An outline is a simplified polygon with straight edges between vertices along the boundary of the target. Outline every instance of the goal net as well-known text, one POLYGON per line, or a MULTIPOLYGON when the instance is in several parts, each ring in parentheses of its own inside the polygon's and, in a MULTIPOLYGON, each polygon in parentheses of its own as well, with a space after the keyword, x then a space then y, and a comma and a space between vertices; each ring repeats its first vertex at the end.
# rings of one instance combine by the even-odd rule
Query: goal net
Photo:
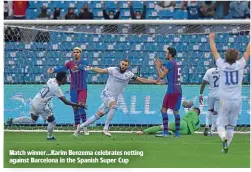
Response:
MULTIPOLYGON (((208 33, 213 32, 217 33, 216 42, 218 50, 222 58, 227 48, 237 48, 243 54, 250 39, 249 33, 250 25, 245 21, 233 23, 229 21, 196 21, 197 23, 189 21, 184 22, 170 21, 149 21, 145 20, 138 24, 134 21, 91 21, 53 21, 53 24, 47 21, 26 21, 26 23, 5 22, 4 65, 4 121, 10 117, 14 118, 22 116, 29 116, 30 101, 40 90, 48 79, 55 76, 47 74, 48 67, 62 66, 72 58, 72 49, 77 46, 83 48, 82 58, 87 60, 90 65, 105 68, 112 66, 118 66, 121 59, 128 58, 131 63, 130 70, 137 75, 146 78, 158 78, 154 62, 157 57, 165 61, 165 51, 169 45, 177 49, 176 59, 181 63, 181 77, 183 93, 182 100, 192 100, 196 106, 201 109, 200 121, 202 128, 205 124, 205 118, 207 111, 207 87, 204 92, 204 105, 198 103, 200 85, 207 69, 214 66, 213 60, 208 41, 208 33)), ((110 130, 121 131, 137 131, 150 126, 162 124, 162 119, 160 110, 166 90, 166 86, 142 84, 131 82, 118 99, 118 107, 110 126, 110 130)), ((88 78, 87 118, 95 114, 101 103, 100 94, 106 82, 107 74, 89 73, 88 78)), ((242 87, 242 103, 236 130, 242 132, 249 132, 250 120, 250 66, 246 65, 242 87)), ((51 104, 57 123, 57 130, 73 130, 74 116, 71 107, 65 105, 57 99, 53 99, 51 104)), ((45 128, 47 122, 40 118, 36 124, 15 124, 6 129, 21 130, 27 129, 37 131, 45 128)), ((104 117, 88 128, 93 131, 99 130, 104 124, 106 117, 104 117)), ((69 100, 69 83, 61 88, 69 100)), ((188 109, 181 108, 180 113, 182 117, 188 109)), ((168 120, 173 121, 173 115, 168 120)))

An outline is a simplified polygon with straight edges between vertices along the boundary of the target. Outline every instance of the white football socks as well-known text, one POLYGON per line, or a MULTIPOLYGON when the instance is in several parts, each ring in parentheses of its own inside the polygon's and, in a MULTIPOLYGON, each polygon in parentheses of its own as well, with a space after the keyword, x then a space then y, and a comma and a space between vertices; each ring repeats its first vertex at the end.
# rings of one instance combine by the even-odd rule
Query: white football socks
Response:
POLYGON ((110 110, 107 115, 107 118, 105 123, 104 130, 108 130, 109 126, 114 114, 115 114, 116 110, 117 110, 117 106, 113 106, 110 110))
POLYGON ((99 119, 101 118, 96 114, 94 115, 88 119, 87 118, 86 122, 82 123, 79 128, 79 132, 78 130, 79 133, 84 127, 86 127, 94 122, 99 119))
POLYGON ((208 111, 206 115, 206 126, 208 129, 209 125, 210 119, 212 115, 212 112, 210 111, 208 111))
POLYGON ((216 128, 217 115, 213 115, 213 119, 211 129, 211 134, 213 134, 213 133, 216 128))
POLYGON ((218 134, 222 141, 223 141, 224 138, 226 138, 226 132, 225 127, 221 126, 218 126, 217 129, 218 134))
POLYGON ((227 126, 226 129, 226 135, 228 146, 231 144, 232 139, 234 135, 234 127, 232 126, 227 126))
POLYGON ((47 130, 48 132, 48 138, 52 137, 54 132, 54 129, 56 125, 56 121, 52 121, 54 122, 48 122, 47 130))

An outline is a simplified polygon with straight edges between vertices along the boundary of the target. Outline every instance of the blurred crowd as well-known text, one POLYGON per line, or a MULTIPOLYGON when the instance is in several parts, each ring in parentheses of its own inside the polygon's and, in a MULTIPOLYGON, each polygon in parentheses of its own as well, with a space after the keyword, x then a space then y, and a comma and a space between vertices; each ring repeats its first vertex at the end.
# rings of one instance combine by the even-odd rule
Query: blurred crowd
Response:
MULTIPOLYGON (((154 10, 158 11, 162 10, 166 10, 173 11, 178 9, 187 11, 187 19, 250 19, 250 1, 182 1, 178 6, 176 1, 156 1, 155 4, 154 10)), ((69 7, 67 13, 62 15, 61 9, 56 7, 50 14, 48 11, 48 6, 44 5, 39 9, 40 13, 35 17, 38 19, 84 19, 96 19, 91 9, 89 8, 87 3, 83 0, 83 6, 77 14, 74 9, 75 8, 69 7)), ((26 11, 29 7, 29 1, 4 1, 4 19, 26 19, 27 15, 26 11)), ((147 12, 147 6, 145 1, 144 1, 142 10, 134 10, 133 3, 132 1, 128 2, 129 6, 130 16, 131 19, 148 19, 147 12)), ((102 4, 103 18, 106 19, 120 19, 120 2, 116 1, 117 5, 116 11, 112 9, 107 10, 105 0, 102 4)))

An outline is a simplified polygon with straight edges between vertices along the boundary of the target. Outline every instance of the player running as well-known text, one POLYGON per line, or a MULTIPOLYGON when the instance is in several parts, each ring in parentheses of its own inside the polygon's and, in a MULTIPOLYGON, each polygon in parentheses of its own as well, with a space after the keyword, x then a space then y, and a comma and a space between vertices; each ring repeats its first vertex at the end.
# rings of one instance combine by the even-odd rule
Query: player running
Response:
POLYGON ((40 114, 43 119, 48 121, 48 124, 47 129, 48 133, 47 140, 57 140, 54 136, 54 128, 56 125, 55 117, 54 116, 51 108, 49 104, 50 100, 55 96, 59 98, 64 104, 69 105, 75 108, 75 109, 79 108, 77 107, 86 108, 85 105, 81 105, 68 101, 63 94, 62 90, 61 90, 60 86, 65 84, 66 82, 67 84, 67 76, 66 72, 60 72, 56 74, 56 78, 50 78, 47 82, 45 86, 41 90, 33 99, 31 102, 31 107, 30 112, 31 118, 27 117, 21 117, 13 119, 11 118, 8 119, 7 124, 9 126, 13 124, 35 124, 40 114))
POLYGON ((106 69, 102 69, 97 67, 88 67, 88 69, 95 72, 109 75, 107 82, 104 89, 101 93, 101 99, 103 103, 102 104, 99 108, 96 114, 91 117, 84 123, 80 125, 78 125, 77 129, 74 134, 74 136, 78 136, 82 128, 86 127, 102 117, 103 116, 107 114, 107 118, 105 124, 104 129, 102 133, 107 136, 111 136, 111 135, 108 131, 109 125, 113 117, 113 116, 117 109, 117 101, 118 97, 126 86, 127 86, 130 80, 134 80, 143 83, 159 84, 161 83, 157 80, 147 79, 139 77, 138 77, 130 71, 128 70, 129 64, 129 60, 125 59, 120 62, 120 67, 110 67, 106 69))
POLYGON ((217 50, 215 43, 215 38, 216 36, 214 32, 209 35, 209 40, 211 51, 214 57, 217 66, 220 70, 219 94, 220 101, 219 114, 217 120, 217 128, 218 134, 222 141, 222 148, 225 153, 227 153, 231 142, 234 135, 234 129, 236 125, 238 116, 240 110, 241 98, 241 91, 244 69, 249 59, 250 53, 250 42, 247 47, 246 51, 241 59, 240 59, 238 50, 230 48, 226 51, 225 55, 225 59, 221 58, 217 50))
MULTIPOLYGON (((82 48, 76 47, 73 50, 73 60, 66 62, 64 66, 59 67, 55 68, 49 68, 48 71, 49 74, 54 73, 60 72, 68 70, 70 71, 71 81, 70 90, 70 94, 71 100, 72 102, 84 105, 86 104, 87 94, 87 83, 88 73, 84 68, 88 65, 86 61, 81 59, 82 48)), ((80 118, 82 119, 82 123, 86 121, 86 113, 84 108, 76 108, 78 109, 73 108, 75 124, 76 127, 80 122, 80 118)), ((87 128, 84 128, 84 131, 85 135, 89 135, 87 128)))
POLYGON ((218 91, 219 85, 220 72, 218 68, 217 67, 215 68, 211 68, 207 70, 203 78, 203 81, 200 90, 199 104, 203 104, 203 94, 206 84, 209 84, 209 90, 207 102, 208 112, 206 116, 206 125, 205 129, 204 134, 206 137, 208 135, 209 125, 210 118, 213 117, 213 120, 210 133, 210 136, 212 136, 214 131, 216 127, 216 123, 217 115, 219 107, 219 95, 218 91))
POLYGON ((181 69, 179 64, 175 59, 176 53, 176 49, 171 47, 168 47, 166 51, 166 60, 169 60, 166 64, 162 65, 162 63, 158 58, 156 61, 156 67, 158 72, 159 78, 163 79, 166 75, 167 76, 168 86, 167 91, 164 98, 162 106, 161 111, 163 122, 164 129, 162 134, 158 134, 155 136, 160 137, 167 137, 168 135, 168 116, 167 111, 168 109, 172 109, 175 117, 175 127, 176 125, 175 133, 175 137, 180 137, 180 118, 179 111, 181 103, 182 95, 182 91, 180 83, 180 75, 181 69))

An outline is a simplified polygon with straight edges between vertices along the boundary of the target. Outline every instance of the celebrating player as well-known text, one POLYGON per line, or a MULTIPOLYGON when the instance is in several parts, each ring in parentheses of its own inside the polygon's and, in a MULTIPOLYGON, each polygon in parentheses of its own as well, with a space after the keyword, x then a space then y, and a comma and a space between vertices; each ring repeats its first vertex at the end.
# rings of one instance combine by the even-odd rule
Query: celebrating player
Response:
MULTIPOLYGON (((71 81, 70 90, 70 94, 71 100, 72 102, 80 104, 85 105, 87 97, 87 83, 88 73, 84 68, 86 67, 87 63, 86 61, 82 60, 81 59, 81 55, 82 51, 80 47, 75 47, 73 50, 73 55, 74 59, 65 63, 65 65, 61 67, 55 68, 49 68, 48 71, 49 74, 54 73, 60 72, 68 70, 70 71, 71 81)), ((75 124, 76 127, 80 122, 80 118, 82 119, 82 123, 86 121, 86 113, 84 108, 76 108, 78 109, 73 108, 75 124)), ((84 134, 89 135, 87 128, 84 128, 84 134)))
POLYGON ((48 125, 47 127, 48 133, 47 140, 55 140, 55 138, 53 134, 56 123, 53 113, 50 106, 49 105, 50 99, 56 96, 57 97, 67 105, 69 105, 75 108, 75 109, 79 108, 77 107, 86 108, 85 105, 73 103, 69 101, 65 98, 61 89, 60 86, 65 84, 66 82, 67 84, 67 76, 66 72, 60 72, 56 74, 56 78, 53 78, 49 79, 43 89, 35 96, 31 102, 31 108, 30 112, 31 118, 27 117, 21 117, 14 119, 10 118, 7 122, 9 126, 13 124, 34 124, 37 120, 40 114, 43 119, 48 121, 48 125))
POLYGON ((220 56, 217 50, 215 43, 215 38, 216 36, 214 32, 209 35, 209 40, 211 51, 214 57, 217 66, 220 70, 219 94, 220 104, 219 110, 219 114, 217 120, 217 128, 218 134, 222 141, 222 148, 225 153, 227 153, 231 142, 234 135, 234 127, 236 126, 238 114, 239 114, 241 101, 241 89, 244 70, 245 67, 250 55, 250 42, 247 47, 246 51, 241 59, 239 58, 239 54, 238 50, 230 48, 226 51, 224 61, 220 56))
POLYGON ((206 116, 206 125, 205 129, 204 134, 206 137, 208 135, 209 125, 209 121, 212 116, 213 116, 213 121, 212 123, 210 135, 212 136, 214 131, 216 127, 216 123, 217 115, 219 107, 219 94, 218 96, 219 80, 220 76, 219 69, 217 68, 211 68, 207 70, 203 78, 203 81, 200 90, 200 95, 199 100, 200 104, 203 104, 203 92, 205 87, 208 82, 209 84, 209 89, 207 105, 208 107, 208 112, 206 116))
MULTIPOLYGON (((200 126, 199 117, 200 113, 200 109, 195 107, 190 110, 181 118, 180 127, 180 134, 183 135, 190 135, 194 133, 195 131, 199 130, 200 126)), ((140 135, 147 134, 155 134, 160 131, 163 131, 164 127, 165 126, 161 125, 159 126, 155 126, 148 128, 143 131, 140 131, 136 133, 140 135)), ((168 129, 169 131, 176 132, 176 127, 174 122, 172 122, 168 124, 168 129)), ((194 104, 190 101, 184 101, 182 104, 184 108, 189 108, 194 104), (186 107, 188 103, 190 107, 186 107)))
POLYGON ((172 109, 175 117, 175 127, 176 125, 175 135, 176 137, 180 137, 180 118, 179 111, 181 103, 182 93, 182 91, 180 83, 180 74, 181 70, 179 65, 175 58, 176 53, 176 49, 171 47, 168 47, 166 51, 166 60, 170 60, 164 65, 162 65, 162 63, 158 58, 156 61, 156 65, 158 73, 158 74, 161 79, 167 76, 168 83, 168 87, 167 92, 164 98, 162 106, 161 111, 163 122, 164 129, 162 134, 155 135, 158 137, 167 137, 168 135, 168 116, 167 111, 168 109, 172 109))
POLYGON ((128 84, 129 80, 134 80, 143 83, 149 83, 156 84, 160 83, 159 81, 155 80, 147 79, 135 76, 131 71, 127 70, 129 66, 129 62, 126 58, 120 62, 120 67, 110 67, 106 69, 102 69, 97 67, 88 67, 89 70, 99 73, 108 74, 109 76, 106 84, 104 89, 101 94, 102 104, 96 114, 91 117, 84 123, 80 125, 78 125, 77 129, 74 134, 74 136, 78 136, 80 131, 83 127, 86 127, 94 122, 99 119, 106 114, 107 114, 107 118, 105 124, 104 129, 102 133, 107 136, 111 136, 111 135, 108 131, 109 125, 117 108, 117 100, 122 91, 128 84))

